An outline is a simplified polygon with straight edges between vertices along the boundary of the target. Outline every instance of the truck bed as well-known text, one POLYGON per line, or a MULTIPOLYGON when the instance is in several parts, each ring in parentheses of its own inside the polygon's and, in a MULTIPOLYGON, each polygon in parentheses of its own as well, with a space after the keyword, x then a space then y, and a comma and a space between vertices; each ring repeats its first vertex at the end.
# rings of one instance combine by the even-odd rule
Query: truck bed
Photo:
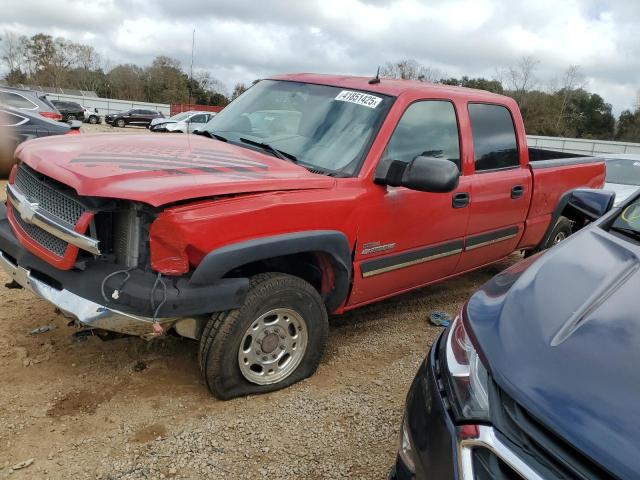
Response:
POLYGON ((532 196, 529 211, 527 216, 525 233, 519 246, 521 248, 533 247, 539 244, 552 218, 553 211, 564 193, 577 188, 601 188, 604 183, 605 171, 603 159, 556 151, 534 148, 529 148, 529 164, 532 175, 532 196))

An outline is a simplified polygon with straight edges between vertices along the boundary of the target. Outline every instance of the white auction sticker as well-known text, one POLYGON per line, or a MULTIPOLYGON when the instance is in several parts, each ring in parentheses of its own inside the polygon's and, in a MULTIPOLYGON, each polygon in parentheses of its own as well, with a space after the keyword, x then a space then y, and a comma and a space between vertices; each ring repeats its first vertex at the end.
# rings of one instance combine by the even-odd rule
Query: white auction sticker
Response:
POLYGON ((367 94, 355 91, 343 90, 335 98, 335 100, 353 103, 371 108, 376 108, 382 100, 382 98, 367 94))

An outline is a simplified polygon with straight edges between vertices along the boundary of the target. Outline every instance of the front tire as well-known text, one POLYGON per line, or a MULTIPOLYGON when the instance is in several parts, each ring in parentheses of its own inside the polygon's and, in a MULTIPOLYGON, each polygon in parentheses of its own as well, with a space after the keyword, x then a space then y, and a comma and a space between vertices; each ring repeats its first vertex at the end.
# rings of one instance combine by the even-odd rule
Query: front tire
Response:
POLYGON ((94 116, 90 116, 88 122, 91 124, 97 124, 98 122, 96 117, 94 116))
POLYGON ((115 123, 116 126, 120 128, 124 128, 126 124, 124 119, 118 119, 115 123))
POLYGON ((202 373, 209 389, 217 398, 225 400, 240 396, 271 392, 291 385, 313 374, 318 366, 324 351, 328 334, 328 317, 324 302, 314 287, 298 277, 279 273, 259 274, 251 278, 250 288, 244 303, 239 309, 214 314, 204 327, 200 340, 199 359, 202 373))

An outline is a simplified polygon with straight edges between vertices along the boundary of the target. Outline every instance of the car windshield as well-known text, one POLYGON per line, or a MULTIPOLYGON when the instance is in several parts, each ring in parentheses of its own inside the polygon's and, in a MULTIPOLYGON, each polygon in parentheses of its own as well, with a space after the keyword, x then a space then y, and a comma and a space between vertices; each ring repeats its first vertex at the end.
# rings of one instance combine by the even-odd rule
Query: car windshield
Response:
POLYGON ((622 159, 606 159, 606 182, 610 183, 626 185, 640 186, 640 160, 622 159))
POLYGON ((611 226, 611 230, 629 234, 635 238, 640 240, 640 195, 636 199, 622 210, 611 226))
POLYGON ((263 80, 255 85, 216 115, 203 129, 228 141, 250 148, 275 149, 305 166, 328 172, 339 172, 344 175, 355 175, 373 138, 393 101, 392 97, 328 86, 286 81, 263 80))
POLYGON ((179 113, 170 117, 169 119, 177 122, 180 121, 187 119, 191 114, 188 112, 182 112, 180 113, 179 113))

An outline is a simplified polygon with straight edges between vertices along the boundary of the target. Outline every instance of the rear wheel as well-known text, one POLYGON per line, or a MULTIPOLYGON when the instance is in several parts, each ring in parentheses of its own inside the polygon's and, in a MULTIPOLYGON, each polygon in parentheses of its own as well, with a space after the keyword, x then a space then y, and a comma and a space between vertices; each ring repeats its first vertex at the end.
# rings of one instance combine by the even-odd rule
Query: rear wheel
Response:
POLYGON ((548 239, 543 248, 550 248, 564 240, 571 235, 572 231, 572 222, 565 217, 561 216, 558 220, 551 234, 548 239))
POLYGON ((274 391, 288 386, 313 374, 317 368, 325 348, 328 331, 327 313, 322 299, 314 287, 300 278, 280 273, 267 273, 252 277, 250 288, 243 306, 238 309, 214 314, 205 326, 200 340, 199 355, 200 367, 209 389, 218 399, 229 399, 240 396, 274 391))
POLYGON ((91 124, 96 124, 98 123, 97 119, 98 118, 94 116, 90 116, 88 122, 91 124))
POLYGON ((73 121, 76 120, 76 116, 72 114, 71 114, 67 116, 67 120, 69 121, 73 121))
POLYGON ((117 119, 115 123, 117 127, 122 128, 124 128, 126 124, 125 123, 124 119, 117 119))

